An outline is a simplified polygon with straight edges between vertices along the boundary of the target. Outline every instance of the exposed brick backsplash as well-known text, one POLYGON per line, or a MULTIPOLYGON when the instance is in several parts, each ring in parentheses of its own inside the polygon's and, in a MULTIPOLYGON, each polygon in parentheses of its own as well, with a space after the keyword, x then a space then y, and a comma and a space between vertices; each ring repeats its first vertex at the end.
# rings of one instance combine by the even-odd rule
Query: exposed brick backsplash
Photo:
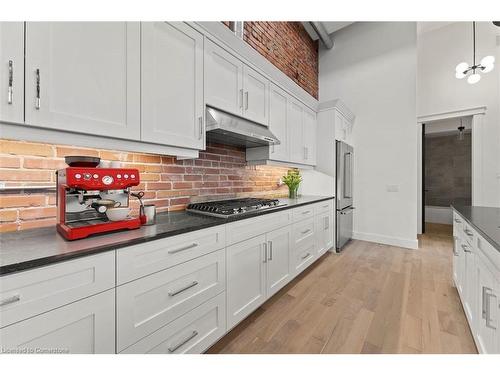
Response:
MULTIPOLYGON (((248 44, 315 98, 318 99, 318 42, 311 39, 301 22, 278 22, 246 21, 244 24, 244 32, 243 39, 248 44)), ((230 22, 224 21, 225 26, 230 27, 230 22)))
MULTIPOLYGON (((123 167, 136 168, 140 171, 141 184, 133 190, 145 190, 144 203, 155 203, 159 212, 181 210, 191 201, 195 201, 246 195, 260 195, 287 196, 287 187, 278 185, 280 177, 286 173, 287 168, 268 166, 246 166, 244 149, 225 145, 209 144, 205 151, 200 152, 199 158, 192 160, 179 160, 171 156, 128 152, 6 140, 0 140, 0 181, 6 186, 55 186, 55 170, 66 167, 64 157, 68 155, 80 155, 99 156, 102 160, 113 161, 121 161, 123 167)), ((30 194, 0 193, 0 231, 4 232, 55 225, 55 193, 35 193, 30 194)), ((137 214, 139 204, 136 199, 131 198, 132 214, 137 214)))

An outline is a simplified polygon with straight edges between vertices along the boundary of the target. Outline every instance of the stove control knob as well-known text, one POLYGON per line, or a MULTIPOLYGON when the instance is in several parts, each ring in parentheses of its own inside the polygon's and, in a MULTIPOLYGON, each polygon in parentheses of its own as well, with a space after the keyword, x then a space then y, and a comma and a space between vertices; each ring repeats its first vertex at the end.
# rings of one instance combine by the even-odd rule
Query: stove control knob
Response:
POLYGON ((125 174, 124 177, 126 179, 128 179, 129 175, 128 177, 128 174, 125 174))
POLYGON ((135 175, 133 174, 132 173, 130 177, 133 179, 135 178, 135 175))
POLYGON ((121 179, 122 175, 121 177, 121 174, 117 174, 117 178, 120 179, 121 179))
POLYGON ((97 179, 99 177, 98 174, 94 174, 93 177, 95 179, 97 179))
POLYGON ((90 175, 92 174, 86 173, 83 175, 85 180, 87 180, 91 179, 92 176, 90 175))
POLYGON ((112 184, 114 180, 113 177, 109 176, 104 176, 102 179, 102 181, 104 185, 108 185, 112 184))
POLYGON ((75 178, 77 179, 81 179, 82 175, 81 177, 81 174, 77 173, 76 175, 75 173, 75 178))

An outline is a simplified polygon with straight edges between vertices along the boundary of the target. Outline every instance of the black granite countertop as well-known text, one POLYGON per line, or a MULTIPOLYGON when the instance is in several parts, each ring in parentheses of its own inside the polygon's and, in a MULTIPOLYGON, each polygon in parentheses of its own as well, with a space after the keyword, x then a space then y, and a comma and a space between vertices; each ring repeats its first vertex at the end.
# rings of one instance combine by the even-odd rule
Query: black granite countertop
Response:
POLYGON ((296 199, 283 198, 279 200, 286 205, 270 209, 252 212, 227 219, 205 216, 184 211, 158 214, 155 225, 145 226, 138 229, 94 236, 84 239, 73 241, 67 241, 57 233, 55 227, 44 228, 14 232, 5 233, 0 236, 0 275, 8 274, 105 251, 113 250, 154 240, 202 229, 252 217, 271 213, 321 201, 332 199, 334 196, 303 196, 296 199))
POLYGON ((452 208, 456 211, 486 240, 497 250, 500 251, 500 208, 473 206, 465 206, 453 204, 452 208))

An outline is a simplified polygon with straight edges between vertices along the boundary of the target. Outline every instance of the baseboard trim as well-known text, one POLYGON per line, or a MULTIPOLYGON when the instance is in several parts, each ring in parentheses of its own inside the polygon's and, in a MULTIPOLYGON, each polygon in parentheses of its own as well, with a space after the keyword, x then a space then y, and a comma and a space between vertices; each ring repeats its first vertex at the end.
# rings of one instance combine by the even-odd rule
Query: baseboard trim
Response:
POLYGON ((411 249, 419 249, 419 244, 417 239, 412 240, 410 239, 405 239, 387 236, 370 233, 354 232, 352 237, 355 239, 372 242, 394 246, 406 248, 411 249))

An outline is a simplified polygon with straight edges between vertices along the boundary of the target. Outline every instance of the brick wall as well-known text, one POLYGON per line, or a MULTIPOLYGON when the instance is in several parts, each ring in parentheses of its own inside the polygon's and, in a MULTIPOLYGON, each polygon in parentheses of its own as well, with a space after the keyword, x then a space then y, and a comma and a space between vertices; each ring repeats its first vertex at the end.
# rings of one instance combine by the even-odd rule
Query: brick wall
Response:
MULTIPOLYGON (((244 41, 252 47, 306 91, 317 99, 318 97, 318 42, 311 39, 309 35, 300 22, 261 22, 249 21, 244 23, 244 41)), ((229 27, 230 22, 224 20, 224 24, 229 27)))
MULTIPOLYGON (((145 190, 145 203, 155 203, 159 212, 184 209, 189 201, 204 200, 241 195, 262 195, 287 196, 287 186, 278 186, 279 179, 288 169, 269 166, 247 166, 245 160, 245 151, 236 147, 212 144, 194 160, 178 160, 174 157, 169 156, 86 148, 76 148, 68 146, 0 140, 0 181, 6 186, 55 186, 55 169, 65 168, 64 157, 68 155, 81 155, 98 156, 107 161, 121 161, 124 167, 136 168, 140 171, 141 184, 133 190, 145 190)), ((5 193, 0 194, 0 232, 11 231, 54 225, 56 212, 55 192, 36 192, 31 194, 5 193)), ((138 209, 138 201, 133 199, 130 204, 136 214, 138 209)))

